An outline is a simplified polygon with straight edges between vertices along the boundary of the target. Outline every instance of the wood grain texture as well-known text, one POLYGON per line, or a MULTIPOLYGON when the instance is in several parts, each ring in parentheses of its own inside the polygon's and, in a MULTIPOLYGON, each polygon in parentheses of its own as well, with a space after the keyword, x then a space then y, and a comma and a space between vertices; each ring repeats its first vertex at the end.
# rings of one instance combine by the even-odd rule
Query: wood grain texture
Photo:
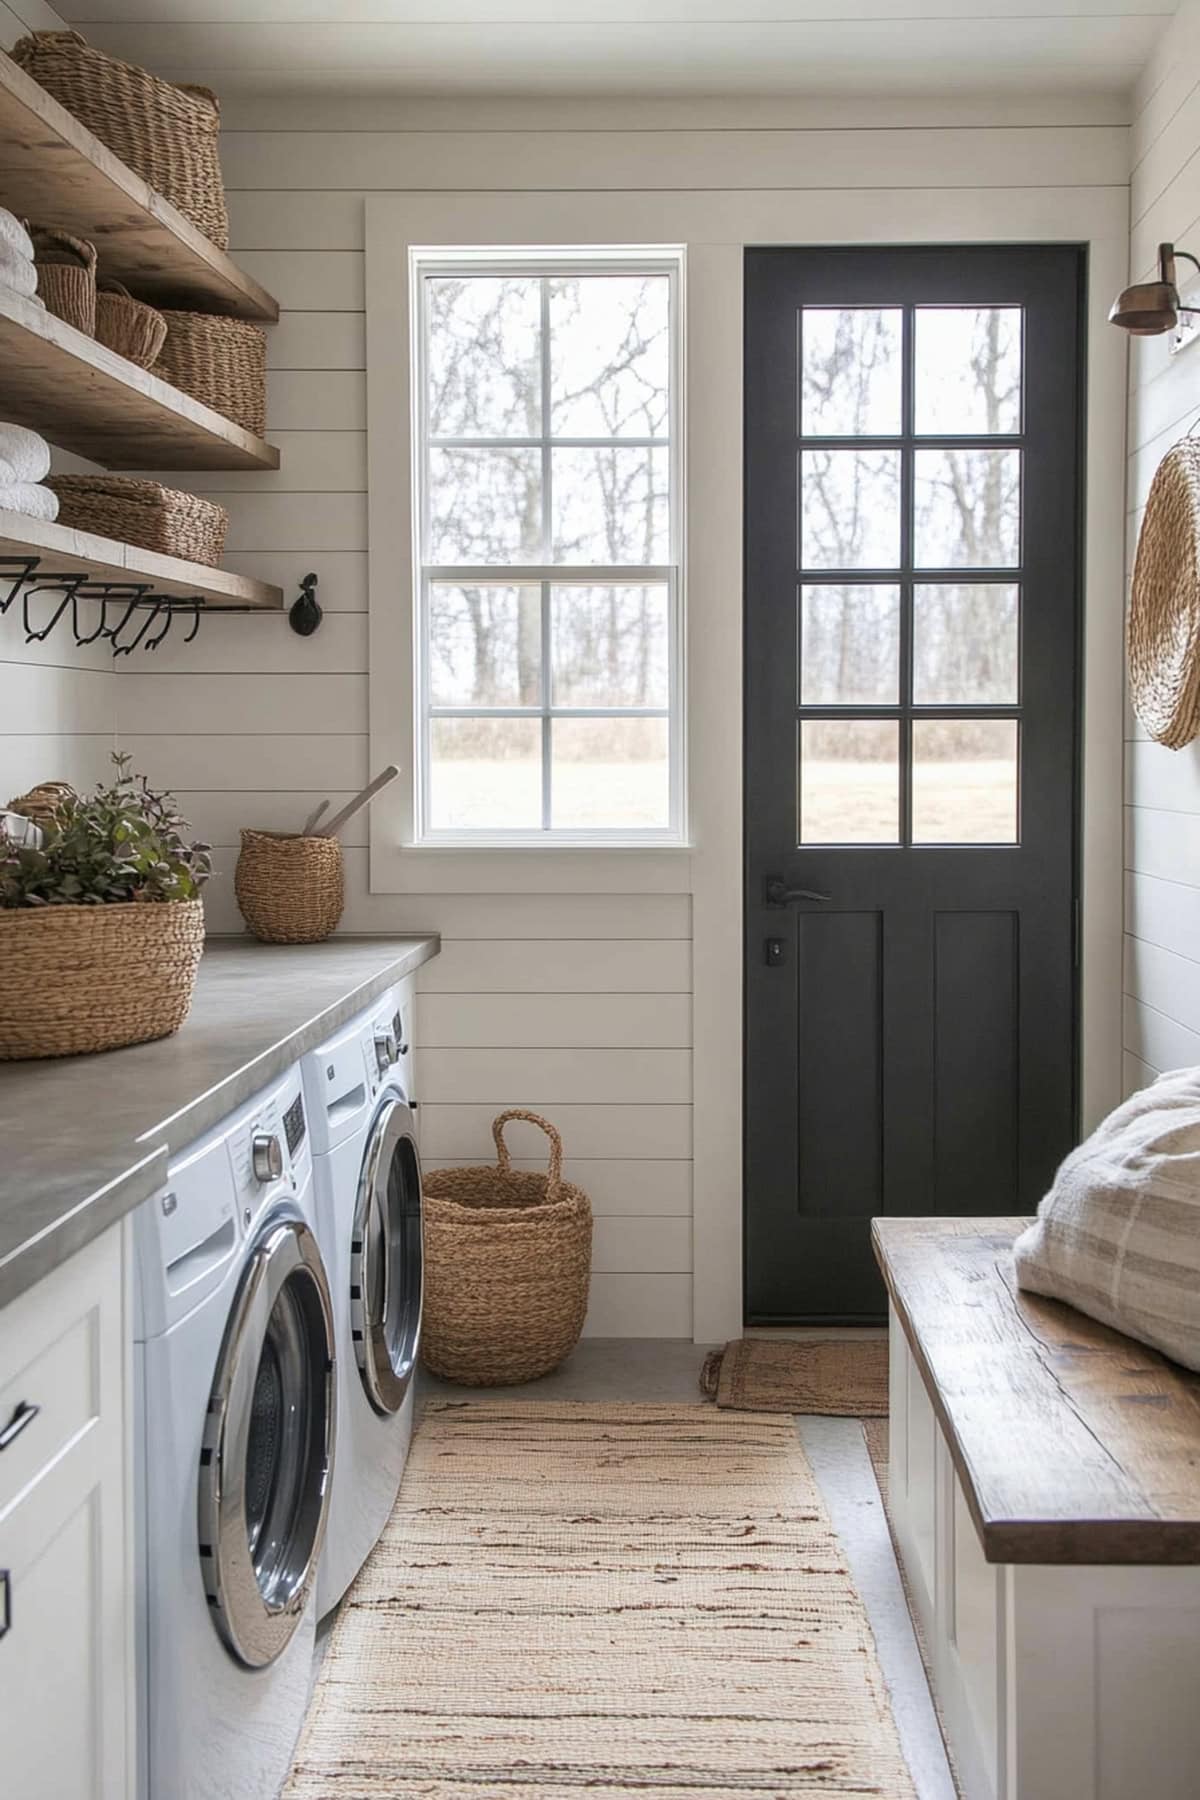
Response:
POLYGON ((278 453, 268 444, 221 415, 90 338, 28 300, 3 290, 0 294, 0 389, 6 418, 42 432, 52 443, 109 467, 149 465, 157 469, 272 469, 278 466, 278 453))
POLYGON ((96 243, 102 272, 126 283, 147 299, 167 298, 201 310, 272 321, 278 314, 277 302, 169 202, 124 163, 8 56, 0 54, 0 185, 6 206, 17 214, 76 233, 96 243))
POLYGON ((101 581, 145 581, 151 583, 155 593, 204 600, 206 607, 250 606, 279 610, 284 606, 281 587, 174 557, 166 556, 53 522, 43 521, 0 509, 0 556, 34 555, 43 558, 46 570, 86 572, 101 581))
POLYGON ((1010 1248, 1026 1219, 875 1219, 872 1230, 876 1257, 951 1455, 987 1561, 992 1563, 1193 1565, 1200 1563, 1200 1377, 1058 1302, 1016 1291, 1010 1248))

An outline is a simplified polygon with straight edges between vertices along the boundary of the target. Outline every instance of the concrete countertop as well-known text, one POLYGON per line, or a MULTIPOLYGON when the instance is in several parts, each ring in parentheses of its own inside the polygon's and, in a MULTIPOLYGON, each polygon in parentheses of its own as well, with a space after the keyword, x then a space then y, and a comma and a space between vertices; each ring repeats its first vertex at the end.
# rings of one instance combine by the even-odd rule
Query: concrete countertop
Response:
POLYGON ((189 1017, 175 1036, 98 1055, 0 1063, 0 1308, 153 1193, 166 1177, 167 1160, 241 1105, 393 984, 438 953, 440 939, 430 936, 338 938, 307 946, 268 946, 243 937, 208 940, 189 1017))

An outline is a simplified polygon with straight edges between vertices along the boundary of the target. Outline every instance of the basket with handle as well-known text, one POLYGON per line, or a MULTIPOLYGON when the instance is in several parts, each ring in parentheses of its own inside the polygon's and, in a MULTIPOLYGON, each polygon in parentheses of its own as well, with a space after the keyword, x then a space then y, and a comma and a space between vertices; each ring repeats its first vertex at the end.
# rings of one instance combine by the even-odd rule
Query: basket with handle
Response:
POLYGON ((161 312, 132 296, 124 285, 114 279, 101 278, 97 284, 96 307, 96 336, 98 341, 142 368, 150 368, 156 361, 167 333, 167 324, 161 312))
POLYGON ((498 1155, 496 1166, 466 1166, 427 1171, 424 1176, 425 1289, 421 1354, 432 1373, 460 1383, 485 1386, 522 1383, 549 1373, 571 1352, 580 1338, 587 1307, 591 1257, 592 1217, 588 1195, 562 1177, 563 1145, 556 1128, 537 1113, 514 1108, 498 1115, 491 1128, 498 1155), (523 1119, 544 1131, 551 1144, 546 1173, 515 1170, 503 1135, 506 1124, 523 1119))
POLYGON ((97 281, 98 254, 93 243, 61 229, 26 222, 34 245, 39 295, 50 312, 90 337, 96 335, 97 281))

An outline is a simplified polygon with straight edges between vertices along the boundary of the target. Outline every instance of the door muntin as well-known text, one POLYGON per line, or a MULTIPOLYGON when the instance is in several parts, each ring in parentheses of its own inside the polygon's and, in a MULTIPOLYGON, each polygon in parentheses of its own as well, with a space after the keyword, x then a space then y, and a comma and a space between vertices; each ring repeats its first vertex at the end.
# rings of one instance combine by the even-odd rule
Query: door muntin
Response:
POLYGON ((361 1379, 370 1404, 381 1414, 393 1414, 401 1408, 411 1384, 418 1351, 423 1293, 423 1234, 420 1166, 411 1111, 402 1101, 392 1100, 381 1109, 369 1137, 359 1184, 351 1248, 351 1314, 352 1336, 361 1379))
POLYGON ((198 1500, 200 1563, 214 1623, 232 1655, 251 1668, 267 1666, 283 1652, 300 1623, 311 1592, 326 1526, 335 1429, 335 1348, 332 1301, 316 1239, 303 1219, 290 1213, 277 1213, 267 1221, 243 1274, 218 1358, 202 1444, 198 1500))

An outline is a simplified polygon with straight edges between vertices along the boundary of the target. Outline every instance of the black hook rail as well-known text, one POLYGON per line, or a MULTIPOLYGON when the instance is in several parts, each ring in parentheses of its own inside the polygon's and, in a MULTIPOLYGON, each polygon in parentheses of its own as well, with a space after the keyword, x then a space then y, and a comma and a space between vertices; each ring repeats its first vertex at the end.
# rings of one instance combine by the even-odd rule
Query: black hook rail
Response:
MULTIPOLYGON (((0 556, 0 617, 21 600, 21 621, 27 643, 44 642, 66 617, 76 644, 82 647, 108 639, 114 657, 129 655, 139 648, 152 652, 163 644, 178 613, 190 615, 191 625, 182 642, 189 645, 198 634, 202 612, 262 614, 262 607, 212 604, 203 597, 156 594, 151 583, 98 581, 83 572, 53 571, 36 555, 0 556), (80 602, 99 604, 100 622, 90 631, 81 630, 80 602), (135 629, 133 622, 137 611, 146 615, 135 629)), ((290 627, 305 637, 318 630, 323 614, 315 593, 319 577, 308 573, 301 582, 301 593, 287 614, 290 627)))

